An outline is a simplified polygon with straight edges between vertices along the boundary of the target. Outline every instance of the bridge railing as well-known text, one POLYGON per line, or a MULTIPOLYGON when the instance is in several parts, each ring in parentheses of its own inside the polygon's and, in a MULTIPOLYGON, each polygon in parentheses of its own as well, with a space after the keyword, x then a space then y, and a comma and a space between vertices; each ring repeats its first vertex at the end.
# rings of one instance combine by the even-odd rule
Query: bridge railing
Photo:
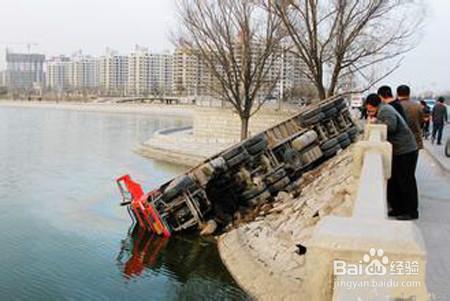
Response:
POLYGON ((307 244, 306 265, 307 296, 308 300, 423 300, 427 300, 427 291, 425 281, 425 272, 426 252, 421 234, 414 222, 390 220, 387 214, 387 182, 391 174, 392 145, 386 141, 387 130, 385 125, 368 125, 365 130, 364 138, 354 147, 354 175, 357 179, 357 193, 351 217, 326 216, 319 222, 311 239, 307 244))

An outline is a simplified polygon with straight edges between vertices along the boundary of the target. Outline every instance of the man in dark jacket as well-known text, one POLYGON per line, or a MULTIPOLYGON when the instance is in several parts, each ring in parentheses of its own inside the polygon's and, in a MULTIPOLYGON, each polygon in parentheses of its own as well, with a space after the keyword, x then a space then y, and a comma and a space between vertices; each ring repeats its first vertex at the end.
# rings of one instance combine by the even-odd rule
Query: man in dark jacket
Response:
POLYGON ((424 120, 423 110, 420 104, 415 102, 411 101, 410 96, 410 88, 406 85, 400 85, 397 89, 397 97, 404 111, 406 119, 405 119, 409 127, 413 133, 415 137, 418 148, 421 149, 423 148, 422 131, 422 124, 424 120))
POLYGON ((405 119, 406 119, 405 113, 403 108, 401 105, 399 100, 394 98, 393 96, 392 89, 388 86, 383 86, 378 89, 378 95, 385 104, 388 104, 394 107, 399 114, 405 119))
POLYGON ((392 170, 391 178, 388 181, 387 193, 390 210, 389 215, 394 216, 400 220, 409 220, 418 218, 418 194, 415 176, 415 168, 418 156, 418 150, 415 138, 405 121, 397 111, 390 105, 383 104, 380 98, 377 94, 372 94, 367 97, 366 102, 369 116, 376 117, 376 121, 387 125, 388 131, 388 141, 393 145, 392 170))
POLYGON ((433 129, 432 134, 432 143, 434 143, 437 133, 437 144, 441 146, 441 142, 443 133, 443 129, 446 122, 448 122, 448 114, 446 106, 444 105, 444 101, 445 101, 444 97, 439 97, 437 102, 433 109, 432 114, 433 129))

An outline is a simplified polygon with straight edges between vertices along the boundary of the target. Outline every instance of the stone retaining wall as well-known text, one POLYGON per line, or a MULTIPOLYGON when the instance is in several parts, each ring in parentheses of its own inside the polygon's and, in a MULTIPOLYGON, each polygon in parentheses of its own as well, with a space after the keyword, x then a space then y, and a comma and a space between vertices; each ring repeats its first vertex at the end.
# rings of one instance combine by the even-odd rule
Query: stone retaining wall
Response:
MULTIPOLYGON (((193 123, 194 129, 193 136, 201 138, 208 139, 212 138, 224 142, 238 142, 240 138, 241 124, 238 114, 229 109, 201 108, 195 111, 193 115, 193 123)), ((266 110, 261 110, 251 117, 249 127, 249 136, 259 133, 287 119, 296 113, 294 112, 266 110)))

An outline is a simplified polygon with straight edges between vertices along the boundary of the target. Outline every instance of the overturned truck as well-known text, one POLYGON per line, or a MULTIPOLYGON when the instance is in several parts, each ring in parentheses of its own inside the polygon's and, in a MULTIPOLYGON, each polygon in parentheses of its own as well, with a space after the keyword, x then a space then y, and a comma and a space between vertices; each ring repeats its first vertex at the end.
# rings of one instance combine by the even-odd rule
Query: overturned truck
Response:
POLYGON ((315 167, 355 141, 358 133, 357 127, 351 117, 347 105, 342 97, 328 99, 309 107, 297 115, 265 131, 247 139, 211 157, 182 175, 147 193, 142 190, 141 186, 133 181, 128 174, 116 180, 123 197, 121 205, 126 206, 131 217, 141 228, 166 237, 173 233, 188 230, 198 230, 210 223, 224 227, 232 222, 234 214, 242 208, 253 208, 267 202, 280 191, 291 191, 297 188, 293 183, 301 177, 303 173, 315 167))

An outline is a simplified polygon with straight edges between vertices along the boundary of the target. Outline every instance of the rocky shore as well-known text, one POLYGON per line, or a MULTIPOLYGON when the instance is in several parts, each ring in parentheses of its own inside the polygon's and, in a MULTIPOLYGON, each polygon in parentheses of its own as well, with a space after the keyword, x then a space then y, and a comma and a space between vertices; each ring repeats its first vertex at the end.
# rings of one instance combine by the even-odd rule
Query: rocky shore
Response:
POLYGON ((325 216, 330 214, 342 216, 351 216, 356 190, 355 180, 352 175, 353 145, 316 169, 307 173, 295 184, 302 188, 300 196, 294 196, 281 191, 272 206, 267 206, 266 210, 262 210, 253 222, 241 226, 221 236, 218 243, 220 253, 224 263, 239 285, 255 298, 259 300, 297 300, 301 294, 304 278, 304 271, 305 258, 303 253, 318 221, 325 216))

